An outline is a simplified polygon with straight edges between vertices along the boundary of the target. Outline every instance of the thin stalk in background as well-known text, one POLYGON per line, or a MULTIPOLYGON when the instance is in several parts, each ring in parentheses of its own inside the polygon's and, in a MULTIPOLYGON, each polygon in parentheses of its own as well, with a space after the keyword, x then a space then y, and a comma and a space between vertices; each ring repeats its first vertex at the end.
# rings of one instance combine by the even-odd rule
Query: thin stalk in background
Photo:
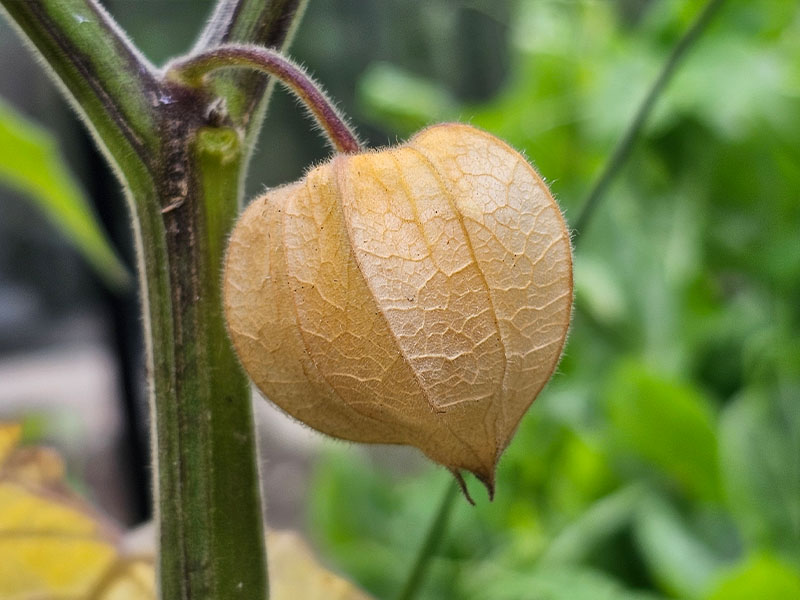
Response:
MULTIPOLYGON (((576 223, 573 243, 577 244, 608 187, 624 165, 631 154, 638 136, 654 106, 689 50, 700 38, 706 30, 714 15, 726 0, 710 0, 674 47, 622 137, 617 144, 604 169, 588 193, 576 223)), ((414 600, 424 580, 430 560, 446 530, 458 488, 455 482, 451 482, 445 490, 438 510, 420 547, 402 592, 396 600, 414 600)))
POLYGON ((674 47, 625 132, 614 149, 604 168, 587 195, 575 224, 574 242, 576 243, 585 230, 610 184, 620 171, 631 154, 640 133, 657 101, 664 91, 675 72, 691 48, 705 32, 713 17, 725 0, 710 0, 700 12, 695 20, 674 47))
POLYGON ((431 559, 438 548, 445 533, 452 510, 460 488, 456 481, 452 480, 448 483, 437 511, 430 524, 427 532, 410 571, 397 600, 411 600, 415 598, 426 576, 431 564, 431 559))

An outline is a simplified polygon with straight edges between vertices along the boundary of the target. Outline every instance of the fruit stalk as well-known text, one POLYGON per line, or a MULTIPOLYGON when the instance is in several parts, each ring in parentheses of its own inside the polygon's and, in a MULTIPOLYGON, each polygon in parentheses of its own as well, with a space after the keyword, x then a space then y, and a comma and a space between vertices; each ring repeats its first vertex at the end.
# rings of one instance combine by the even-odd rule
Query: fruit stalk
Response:
POLYGON ((363 150, 355 132, 318 83, 299 65, 280 53, 268 48, 243 45, 224 45, 171 62, 166 68, 166 78, 180 84, 192 87, 201 87, 209 74, 224 69, 249 69, 262 72, 273 76, 298 98, 302 106, 308 110, 312 117, 322 129, 333 148, 341 153, 355 153, 363 150))

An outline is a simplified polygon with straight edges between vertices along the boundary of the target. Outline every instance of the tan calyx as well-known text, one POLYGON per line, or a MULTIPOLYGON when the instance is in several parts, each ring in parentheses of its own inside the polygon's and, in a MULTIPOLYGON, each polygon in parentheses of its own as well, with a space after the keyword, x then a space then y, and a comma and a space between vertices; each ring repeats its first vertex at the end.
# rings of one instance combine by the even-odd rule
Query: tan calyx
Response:
POLYGON ((308 172, 301 181, 270 191, 250 204, 235 227, 229 244, 224 279, 225 310, 229 331, 242 364, 261 391, 290 415, 324 433, 351 441, 410 444, 453 471, 470 470, 492 490, 496 464, 525 412, 555 370, 566 337, 572 301, 572 262, 569 235, 559 209, 542 180, 522 156, 499 139, 467 125, 445 124, 427 128, 399 147, 353 155, 341 154, 308 172))

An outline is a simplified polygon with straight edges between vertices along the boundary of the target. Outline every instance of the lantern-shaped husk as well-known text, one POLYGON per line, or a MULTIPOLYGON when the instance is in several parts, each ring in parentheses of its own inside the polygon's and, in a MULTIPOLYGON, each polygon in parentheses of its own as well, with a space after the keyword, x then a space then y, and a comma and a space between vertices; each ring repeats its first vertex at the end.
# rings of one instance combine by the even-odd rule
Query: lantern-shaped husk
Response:
POLYGON ((423 130, 401 146, 355 155, 340 155, 308 172, 301 181, 270 191, 250 204, 230 238, 224 281, 225 310, 230 335, 245 369, 264 395, 296 419, 331 436, 361 442, 409 444, 455 472, 470 470, 492 490, 496 464, 526 410, 549 379, 559 360, 569 325, 572 296, 572 265, 570 240, 561 212, 541 178, 520 154, 495 137, 465 124, 443 124, 423 130))

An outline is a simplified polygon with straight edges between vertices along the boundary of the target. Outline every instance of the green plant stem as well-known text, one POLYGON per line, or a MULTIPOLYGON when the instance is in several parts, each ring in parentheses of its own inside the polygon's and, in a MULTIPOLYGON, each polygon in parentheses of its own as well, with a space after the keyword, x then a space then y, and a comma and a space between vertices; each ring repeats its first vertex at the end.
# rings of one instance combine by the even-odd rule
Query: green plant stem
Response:
POLYGON ((200 87, 208 76, 213 72, 224 69, 249 69, 259 71, 273 76, 295 94, 319 125, 334 148, 343 153, 354 153, 362 150, 362 145, 344 117, 336 108, 317 82, 301 67, 280 53, 266 48, 242 45, 227 45, 218 47, 171 62, 165 69, 165 78, 193 87, 200 87))
MULTIPOLYGON (((141 286, 150 393, 156 503, 159 528, 159 587, 162 598, 173 600, 267 599, 268 595, 264 537, 249 386, 228 341, 223 325, 219 276, 224 243, 237 211, 255 108, 217 122, 209 117, 209 95, 161 80, 95 0, 0 0, 9 18, 40 54, 70 101, 75 105, 122 183, 131 208, 141 286)), ((300 2, 243 1, 222 3, 232 10, 231 34, 250 38, 241 41, 263 44, 265 35, 278 48, 287 40, 300 2)), ((230 93, 249 106, 263 106, 268 89, 262 75, 260 84, 230 93)))
POLYGON ((436 551, 445 533, 452 509, 460 489, 456 481, 450 480, 445 490, 437 511, 430 524, 423 542, 419 549, 409 574, 397 600, 411 600, 416 597, 430 566, 431 558, 436 551))
POLYGON ((709 0, 694 21, 674 47, 636 112, 633 118, 588 194, 574 226, 575 231, 574 238, 575 244, 584 232, 609 186, 625 164, 633 149, 636 141, 654 106, 689 50, 698 40, 706 30, 714 15, 725 0, 709 0))
POLYGON ((176 117, 170 135, 170 149, 164 154, 174 160, 175 169, 186 166, 186 177, 168 167, 164 171, 178 173, 175 179, 165 176, 159 195, 169 203, 163 208, 170 287, 166 292, 171 311, 169 323, 173 340, 170 371, 156 369, 155 424, 158 455, 157 471, 161 552, 159 559, 162 598, 261 599, 268 596, 261 501, 259 496, 255 436, 248 383, 227 340, 223 322, 219 274, 225 240, 237 213, 237 186, 243 153, 239 133, 231 128, 185 124, 181 100, 175 106, 176 117))

